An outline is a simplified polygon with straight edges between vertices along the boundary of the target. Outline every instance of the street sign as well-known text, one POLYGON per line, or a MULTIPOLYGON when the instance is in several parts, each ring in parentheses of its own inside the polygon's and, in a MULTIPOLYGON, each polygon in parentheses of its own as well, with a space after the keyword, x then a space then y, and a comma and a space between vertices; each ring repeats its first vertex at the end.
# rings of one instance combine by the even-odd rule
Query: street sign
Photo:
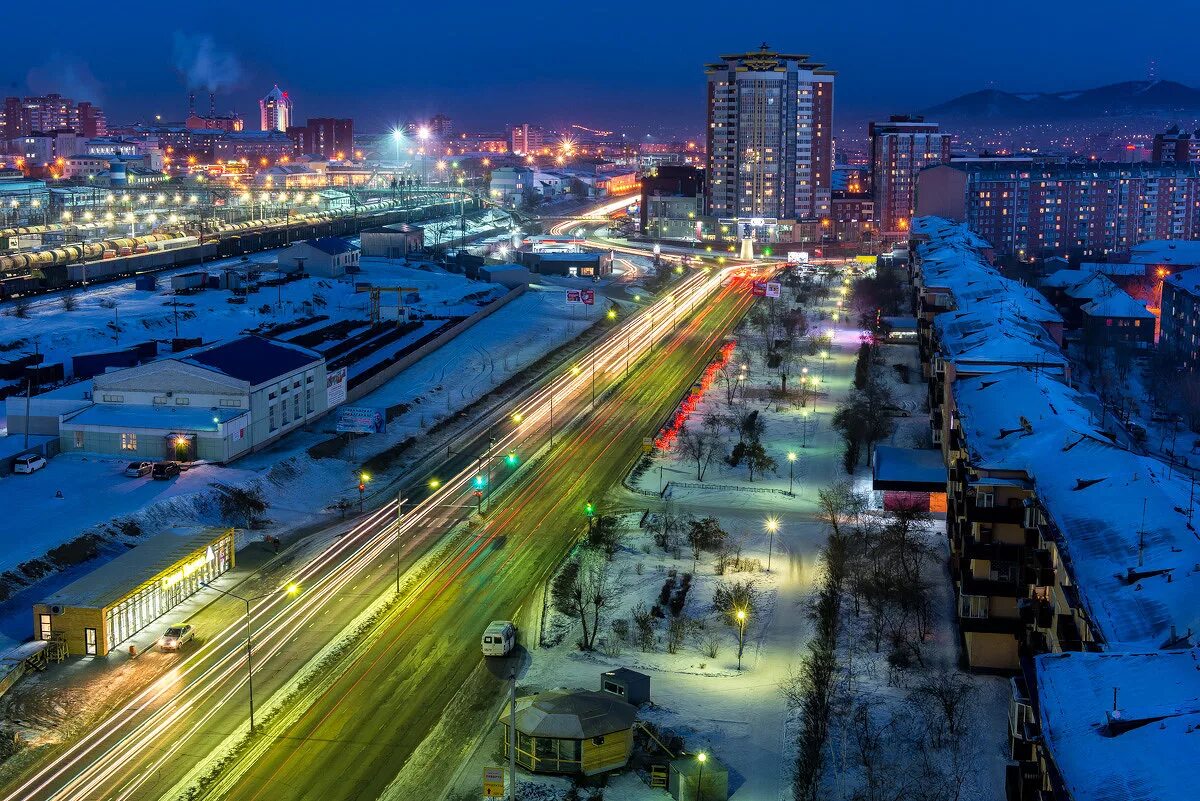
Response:
POLYGON ((769 298, 781 298, 781 284, 778 282, 767 282, 765 286, 765 296, 769 298))
POLYGON ((579 304, 583 303, 581 290, 574 289, 568 289, 566 292, 566 304, 579 304))
POLYGON ((595 299, 595 292, 591 289, 584 289, 580 291, 583 304, 588 305, 594 305, 595 299))
POLYGON ((340 433, 356 433, 369 434, 384 433, 386 429, 386 417, 382 409, 366 407, 340 407, 336 424, 336 431, 340 433))
POLYGON ((754 281, 752 285, 752 295, 756 297, 765 297, 767 292, 767 282, 763 281, 754 281))
POLYGON ((484 796, 490 798, 494 797, 498 798, 504 796, 504 780, 502 768, 488 767, 483 769, 483 786, 484 796))
POLYGON ((654 442, 653 438, 649 437, 644 437, 642 443, 642 448, 643 452, 649 453, 653 451, 654 446, 654 442))

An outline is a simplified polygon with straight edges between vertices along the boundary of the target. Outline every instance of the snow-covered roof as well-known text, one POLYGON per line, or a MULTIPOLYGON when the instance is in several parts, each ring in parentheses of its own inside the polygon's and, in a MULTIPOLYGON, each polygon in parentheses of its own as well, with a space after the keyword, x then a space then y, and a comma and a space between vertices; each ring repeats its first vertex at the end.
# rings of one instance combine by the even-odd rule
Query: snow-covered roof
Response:
POLYGON ((1190 240, 1151 240, 1132 246, 1130 253, 1130 263, 1138 264, 1200 266, 1200 241, 1190 240))
MULTIPOLYGON (((552 690, 517 700, 516 718, 518 731, 529 736, 562 739, 582 740, 614 733, 631 728, 637 714, 636 708, 608 693, 580 690, 571 692, 552 690)), ((506 722, 510 719, 507 709, 499 720, 506 722)))
POLYGON ((282 341, 249 335, 206 346, 188 352, 186 356, 180 355, 180 361, 214 370, 230 377, 248 382, 253 387, 277 377, 323 360, 323 356, 318 352, 282 341))
POLYGON ((110 427, 126 431, 133 429, 153 429, 167 431, 217 431, 219 425, 249 413, 247 409, 219 407, 215 408, 180 406, 126 404, 102 404, 95 404, 64 421, 64 425, 69 427, 84 425, 110 427))
POLYGON ((1200 762, 1200 650, 1177 651, 1045 654, 1035 658, 1042 737, 1069 797, 1078 801, 1161 801, 1197 797, 1194 766, 1200 762))
POLYGON ((1082 311, 1087 315, 1097 317, 1155 319, 1154 314, 1147 309, 1144 304, 1136 300, 1120 289, 1114 287, 1115 291, 1099 296, 1081 307, 1082 311))
POLYGON ((1200 296, 1200 268, 1194 268, 1171 274, 1165 278, 1165 282, 1180 290, 1192 295, 1200 296))
POLYGON ((102 609, 120 600, 142 584, 164 573, 193 554, 206 548, 221 537, 229 535, 227 531, 211 529, 197 534, 194 529, 187 529, 185 534, 166 532, 150 538, 55 592, 43 603, 70 607, 102 609))
POLYGON ((881 445, 876 445, 872 467, 873 482, 877 484, 939 485, 939 491, 944 491, 947 478, 947 471, 940 449, 915 449, 881 445))
POLYGON ((1116 446, 1098 427, 1084 395, 1045 375, 1024 368, 958 380, 953 387, 958 417, 972 462, 979 469, 1022 472, 1031 480, 1034 491, 1057 531, 1054 536, 1060 555, 1078 589, 1082 605, 1097 634, 1112 647, 1159 648, 1169 637, 1172 626, 1179 632, 1200 629, 1200 543, 1188 522, 1189 485, 1177 472, 1169 479, 1162 463, 1116 446))

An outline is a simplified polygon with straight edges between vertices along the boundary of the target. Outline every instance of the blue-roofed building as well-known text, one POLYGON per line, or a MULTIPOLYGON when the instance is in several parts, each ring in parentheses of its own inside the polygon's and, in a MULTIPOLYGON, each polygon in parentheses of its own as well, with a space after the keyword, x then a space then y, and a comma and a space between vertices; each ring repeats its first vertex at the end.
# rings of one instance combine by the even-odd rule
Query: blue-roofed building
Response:
POLYGON ((321 416, 329 409, 325 362, 322 354, 287 343, 251 335, 182 352, 171 358, 102 374, 92 378, 91 404, 64 417, 60 427, 60 449, 141 459, 227 462, 265 446, 321 416))
POLYGON ((609 275, 612 269, 612 256, 610 252, 591 251, 587 252, 539 252, 527 253, 523 252, 519 254, 520 261, 533 272, 544 275, 573 276, 594 278, 609 275))
POLYGON ((301 271, 310 275, 329 278, 338 278, 349 272, 357 272, 359 269, 361 250, 345 240, 337 237, 322 237, 294 243, 279 253, 278 263, 282 271, 301 271))

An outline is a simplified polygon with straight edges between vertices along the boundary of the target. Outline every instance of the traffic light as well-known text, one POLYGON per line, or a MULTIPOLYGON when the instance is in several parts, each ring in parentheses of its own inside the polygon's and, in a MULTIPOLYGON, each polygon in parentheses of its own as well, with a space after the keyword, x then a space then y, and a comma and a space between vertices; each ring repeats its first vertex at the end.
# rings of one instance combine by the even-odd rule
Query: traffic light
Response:
POLYGON ((595 505, 591 502, 586 502, 585 505, 585 514, 589 517, 593 517, 595 513, 595 505))
POLYGON ((481 488, 485 486, 486 482, 486 478, 481 474, 475 476, 473 483, 476 488, 481 488))
POLYGON ((511 467, 516 466, 518 462, 518 458, 515 451, 509 451, 507 455, 505 460, 507 465, 511 467))

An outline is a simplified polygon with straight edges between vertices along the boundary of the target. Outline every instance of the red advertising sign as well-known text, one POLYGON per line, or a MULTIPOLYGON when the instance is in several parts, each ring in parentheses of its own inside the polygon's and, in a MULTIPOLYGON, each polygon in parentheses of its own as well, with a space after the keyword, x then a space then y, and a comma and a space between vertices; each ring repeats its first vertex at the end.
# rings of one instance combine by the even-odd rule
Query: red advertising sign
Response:
POLYGON ((767 293, 767 282, 763 281, 754 281, 752 285, 752 295, 758 297, 765 297, 767 293))
POLYGON ((595 292, 591 289, 584 289, 580 291, 583 304, 588 305, 594 305, 595 297, 595 292))

